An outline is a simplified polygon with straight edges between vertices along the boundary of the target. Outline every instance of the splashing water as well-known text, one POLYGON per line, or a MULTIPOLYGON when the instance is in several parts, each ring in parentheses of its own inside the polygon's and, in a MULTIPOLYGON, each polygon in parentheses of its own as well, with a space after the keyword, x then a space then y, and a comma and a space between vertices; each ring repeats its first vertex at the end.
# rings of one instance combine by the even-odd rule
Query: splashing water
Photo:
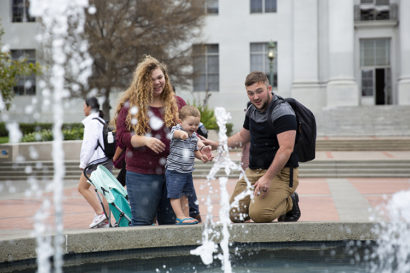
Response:
MULTIPOLYGON (((51 266, 48 258, 53 255, 54 261, 54 272, 62 272, 63 258, 63 250, 62 245, 64 241, 63 230, 63 211, 62 206, 63 180, 65 173, 63 145, 62 146, 63 136, 61 130, 64 116, 63 99, 69 96, 68 90, 66 90, 64 77, 67 70, 76 75, 79 83, 87 86, 87 80, 91 72, 92 61, 87 52, 87 43, 80 38, 85 20, 84 10, 88 5, 88 0, 58 0, 53 1, 41 0, 31 0, 30 12, 33 16, 40 17, 44 27, 44 32, 39 38, 40 42, 49 45, 52 65, 46 73, 48 80, 47 82, 42 81, 38 84, 43 88, 43 94, 53 94, 52 100, 53 122, 53 132, 54 140, 52 145, 53 149, 54 174, 52 187, 53 191, 53 204, 46 198, 35 217, 34 233, 37 239, 37 251, 38 273, 50 272, 51 266), (55 213, 55 234, 53 243, 50 236, 51 228, 46 226, 45 221, 50 215, 50 208, 53 208, 55 213), (68 35, 70 26, 74 26, 71 30, 71 36, 68 35)), ((47 97, 43 102, 46 107, 50 102, 47 97)))
MULTIPOLYGON (((212 219, 212 211, 213 207, 211 201, 212 187, 206 201, 207 211, 207 215, 202 236, 202 245, 191 251, 191 254, 200 256, 204 264, 211 264, 213 261, 213 253, 217 252, 218 246, 214 240, 221 237, 219 245, 223 253, 215 256, 222 261, 222 267, 223 271, 228 273, 232 272, 232 267, 230 262, 229 249, 229 237, 230 239, 229 228, 231 225, 229 214, 230 207, 229 200, 229 196, 226 187, 228 181, 228 177, 219 177, 220 197, 219 223, 214 223, 212 219), (221 226, 221 232, 219 232, 217 226, 221 226)), ((223 169, 226 175, 229 176, 231 170, 240 170, 244 176, 245 180, 248 184, 248 190, 239 197, 243 199, 243 195, 248 195, 253 196, 250 184, 245 175, 242 168, 230 159, 227 140, 228 138, 226 132, 226 123, 231 117, 230 113, 227 113, 225 109, 221 107, 215 107, 215 114, 219 130, 218 139, 219 137, 219 144, 216 156, 214 160, 214 164, 207 177, 208 185, 211 180, 216 180, 215 176, 219 170, 223 169)), ((234 206, 238 199, 237 197, 232 205, 234 206)))
POLYGON ((390 273, 397 272, 401 273, 410 272, 410 195, 410 191, 402 191, 394 194, 388 203, 385 210, 389 218, 384 221, 381 221, 379 226, 377 226, 375 232, 379 235, 377 242, 378 246, 372 256, 376 261, 371 264, 371 272, 378 273, 390 273))

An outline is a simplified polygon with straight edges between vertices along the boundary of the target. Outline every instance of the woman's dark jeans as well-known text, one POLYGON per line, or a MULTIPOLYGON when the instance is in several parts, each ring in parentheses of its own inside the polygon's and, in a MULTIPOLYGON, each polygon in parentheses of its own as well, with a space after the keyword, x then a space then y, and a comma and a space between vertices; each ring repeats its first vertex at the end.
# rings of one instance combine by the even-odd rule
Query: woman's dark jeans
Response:
POLYGON ((175 224, 176 218, 169 201, 166 188, 165 175, 159 175, 143 174, 127 171, 126 176, 126 181, 128 196, 131 208, 132 216, 132 226, 143 225, 152 225, 156 216, 159 224, 175 224))

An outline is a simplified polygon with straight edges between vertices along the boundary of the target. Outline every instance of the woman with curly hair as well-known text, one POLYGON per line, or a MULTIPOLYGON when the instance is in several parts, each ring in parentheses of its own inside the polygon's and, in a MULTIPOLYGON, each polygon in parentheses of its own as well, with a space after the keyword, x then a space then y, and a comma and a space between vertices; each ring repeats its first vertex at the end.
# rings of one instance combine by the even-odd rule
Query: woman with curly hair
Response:
POLYGON ((167 157, 169 153, 170 140, 168 136, 172 127, 177 124, 179 108, 186 104, 184 100, 174 94, 167 71, 166 66, 151 56, 147 56, 138 65, 134 73, 133 79, 128 89, 124 92, 116 109, 114 120, 116 127, 116 137, 119 144, 126 148, 126 183, 132 214, 132 225, 152 225, 156 216, 158 224, 175 224, 175 216, 167 196, 165 177, 165 166, 167 157))

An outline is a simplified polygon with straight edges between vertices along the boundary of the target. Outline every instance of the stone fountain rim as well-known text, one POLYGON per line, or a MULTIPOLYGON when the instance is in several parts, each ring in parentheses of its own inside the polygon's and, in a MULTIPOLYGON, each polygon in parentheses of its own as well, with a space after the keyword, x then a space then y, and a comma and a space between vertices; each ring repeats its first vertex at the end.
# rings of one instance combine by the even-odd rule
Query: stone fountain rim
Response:
MULTIPOLYGON (((102 229, 70 230, 64 232, 64 238, 63 251, 64 255, 69 255, 127 250, 155 248, 171 248, 193 246, 200 246, 202 239, 203 224, 189 226, 167 225, 102 229)), ((276 223, 259 223, 231 224, 230 229, 230 242, 235 243, 275 243, 298 242, 320 242, 357 241, 377 241, 376 227, 380 224, 373 222, 314 222, 276 223)), ((15 238, 0 239, 0 264, 17 262, 27 260, 32 260, 36 258, 36 239, 32 236, 15 236, 15 238)), ((216 231, 222 226, 215 226, 216 231)))

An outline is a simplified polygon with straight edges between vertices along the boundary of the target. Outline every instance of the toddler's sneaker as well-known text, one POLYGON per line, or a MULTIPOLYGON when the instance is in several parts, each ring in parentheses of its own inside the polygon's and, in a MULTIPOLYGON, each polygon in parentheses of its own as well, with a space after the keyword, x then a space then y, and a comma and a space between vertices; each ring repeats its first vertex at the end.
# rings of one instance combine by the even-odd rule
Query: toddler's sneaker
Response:
POLYGON ((90 228, 94 228, 99 226, 101 224, 106 220, 106 218, 105 214, 98 214, 100 215, 95 215, 95 216, 92 222, 89 226, 90 228))

